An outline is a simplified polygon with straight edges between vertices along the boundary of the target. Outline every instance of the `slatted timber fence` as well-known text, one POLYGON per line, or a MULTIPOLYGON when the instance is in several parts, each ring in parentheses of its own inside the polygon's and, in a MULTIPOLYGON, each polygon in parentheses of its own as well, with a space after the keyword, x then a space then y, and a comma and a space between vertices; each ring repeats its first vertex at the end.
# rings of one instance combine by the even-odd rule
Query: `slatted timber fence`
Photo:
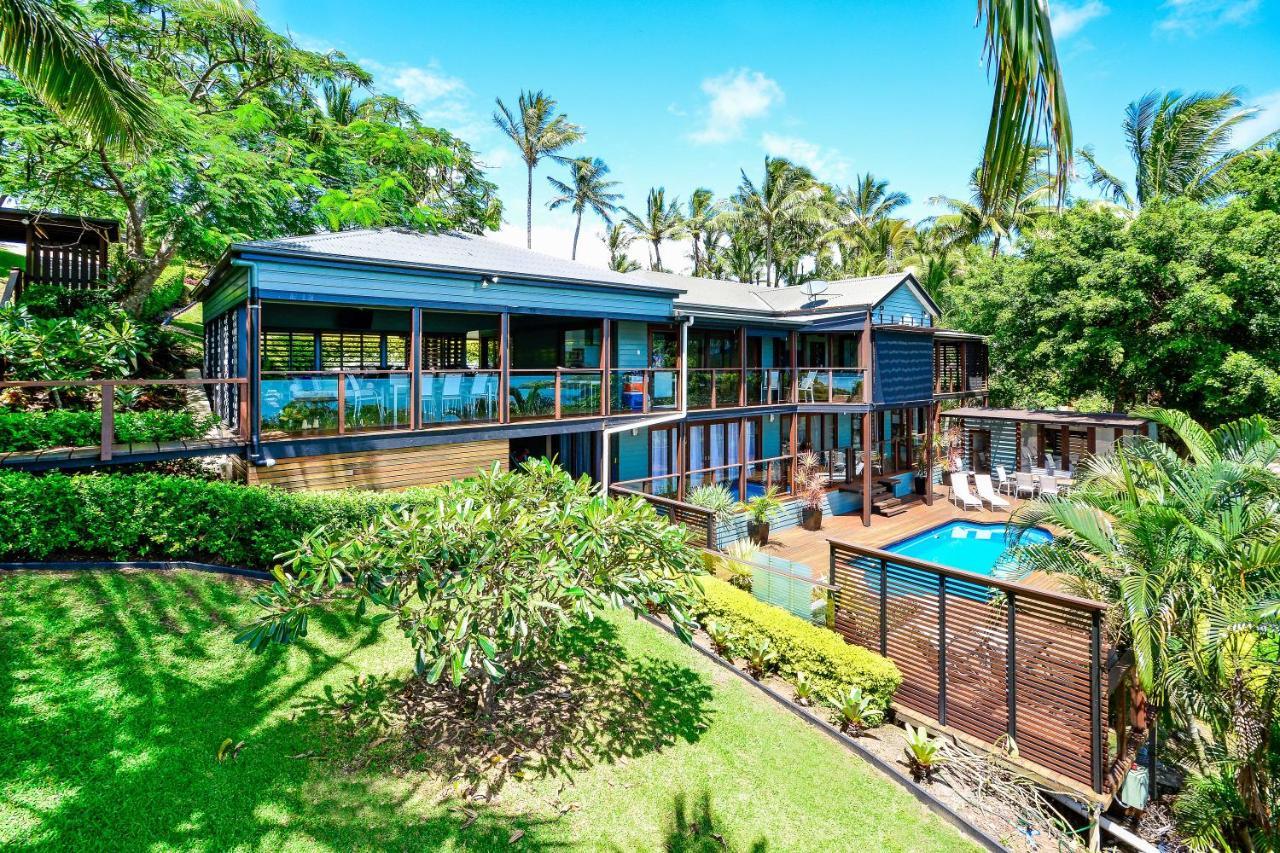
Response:
POLYGON ((942 725, 993 744, 1006 734, 1011 735, 1022 758, 1101 794, 1103 785, 1107 691, 1102 686, 1105 656, 1100 626, 1107 605, 834 540, 830 541, 830 583, 835 589, 834 628, 850 642, 877 651, 894 661, 904 675, 895 702, 942 725))

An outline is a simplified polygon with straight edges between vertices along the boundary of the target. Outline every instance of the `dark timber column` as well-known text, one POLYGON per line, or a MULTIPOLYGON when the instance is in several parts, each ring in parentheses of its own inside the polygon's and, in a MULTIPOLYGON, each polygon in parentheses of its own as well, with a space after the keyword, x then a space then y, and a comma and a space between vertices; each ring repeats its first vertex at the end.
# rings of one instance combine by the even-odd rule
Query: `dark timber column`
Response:
MULTIPOLYGON (((683 501, 685 497, 685 481, 689 465, 688 451, 687 446, 688 440, 687 423, 682 420, 677 423, 677 458, 676 462, 677 478, 677 501, 683 501)), ((652 467, 649 472, 652 473, 652 467)))
POLYGON ((740 407, 746 405, 746 360, 747 330, 745 326, 740 326, 738 332, 738 354, 740 379, 739 384, 739 395, 738 404, 740 407))
POLYGON ((1060 430, 1060 453, 1059 468, 1065 472, 1070 470, 1070 429, 1068 425, 1064 424, 1060 430))
MULTIPOLYGON (((602 319, 602 342, 600 364, 602 375, 602 413, 606 416, 610 414, 611 398, 611 389, 610 385, 611 375, 611 322, 607 319, 602 319)), ((646 401, 642 401, 643 410, 646 401)))
POLYGON ((739 438, 738 442, 739 488, 739 501, 747 501, 746 441, 747 437, 746 418, 740 417, 738 421, 739 438))
POLYGON ((1087 428, 1087 451, 1090 456, 1096 455, 1097 449, 1097 440, 1096 427, 1091 426, 1087 428))
POLYGON ((862 497, 862 521, 865 527, 871 525, 871 493, 872 471, 872 416, 870 412, 864 412, 862 416, 863 446, 862 497))
MULTIPOLYGON (((791 378, 789 396, 789 402, 794 403, 798 403, 798 357, 799 333, 793 330, 789 334, 788 344, 790 359, 790 368, 791 378)), ((794 456, 795 450, 794 444, 792 450, 794 456)), ((793 426, 795 422, 793 418, 793 426)))
POLYGON ((864 325, 860 343, 860 359, 863 370, 863 402, 870 404, 873 398, 872 389, 873 378, 872 373, 873 368, 872 337, 872 328, 870 312, 868 312, 864 325))
POLYGON ((509 387, 511 354, 510 349, 510 315, 507 311, 500 314, 499 345, 499 363, 500 373, 499 404, 500 422, 509 423, 509 387))
POLYGON ((930 404, 926 409, 926 427, 925 440, 926 444, 925 489, 924 493, 926 505, 932 505, 934 499, 932 477, 934 466, 934 411, 937 404, 930 404))
POLYGON ((409 367, 411 372, 410 381, 410 412, 409 423, 410 429, 418 429, 421 425, 421 404, 422 336, 422 309, 414 306, 411 310, 411 331, 409 361, 409 367))

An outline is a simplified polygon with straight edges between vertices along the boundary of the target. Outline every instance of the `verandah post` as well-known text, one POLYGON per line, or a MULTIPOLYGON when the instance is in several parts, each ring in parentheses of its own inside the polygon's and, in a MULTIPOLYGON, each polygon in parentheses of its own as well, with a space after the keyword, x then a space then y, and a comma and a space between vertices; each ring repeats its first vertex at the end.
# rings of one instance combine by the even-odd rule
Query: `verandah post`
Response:
POLYGON ((110 461, 112 457, 114 438, 114 399, 115 383, 105 381, 102 385, 100 452, 100 461, 110 461))
POLYGON ((938 592, 939 597, 938 616, 938 720, 941 725, 947 725, 947 625, 946 610, 947 580, 946 576, 940 574, 938 592))
POLYGON ((880 655, 887 658, 887 602, 888 588, 887 579, 888 565, 885 558, 880 558, 879 562, 881 571, 879 605, 880 639, 880 655))
POLYGON ((1016 740, 1017 735, 1016 730, 1017 691, 1016 676, 1016 600, 1013 591, 1006 591, 1007 609, 1006 657, 1007 665, 1006 677, 1007 715, 1007 732, 1010 738, 1016 740))
POLYGON ((1104 723, 1101 710, 1102 673, 1101 612, 1095 609, 1091 615, 1090 638, 1090 721, 1091 747, 1091 765, 1093 788, 1097 793, 1101 793, 1103 788, 1103 742, 1102 731, 1104 723))

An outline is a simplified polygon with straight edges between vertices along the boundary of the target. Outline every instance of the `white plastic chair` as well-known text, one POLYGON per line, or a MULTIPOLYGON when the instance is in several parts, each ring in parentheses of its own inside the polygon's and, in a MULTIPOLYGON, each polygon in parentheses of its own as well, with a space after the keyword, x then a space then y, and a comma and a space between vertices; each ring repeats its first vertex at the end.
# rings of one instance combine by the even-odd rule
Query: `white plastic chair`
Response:
POLYGON ((1040 495, 1058 496, 1060 492, 1058 482, 1056 478, 1051 476, 1045 476, 1041 478, 1040 489, 1040 495))
POLYGON ((969 492, 967 475, 962 472, 957 472, 952 474, 951 483, 951 500, 966 510, 970 508, 981 510, 983 505, 981 501, 969 492))
POLYGON ((486 412, 491 418, 495 411, 496 405, 496 388, 493 383, 491 373, 476 373, 469 394, 468 407, 474 417, 477 413, 477 403, 482 400, 486 403, 486 412))
POLYGON ((772 403, 776 400, 780 400, 780 371, 775 369, 765 369, 765 380, 761 386, 761 403, 772 403))
POLYGON ((996 472, 997 479, 996 482, 997 491, 1001 493, 1013 494, 1015 486, 1014 482, 1008 475, 1007 468, 1003 465, 998 465, 996 472))
POLYGON ((817 376, 817 371, 809 371, 799 380, 798 389, 800 395, 807 395, 807 402, 811 403, 815 402, 814 395, 814 386, 817 376))
POLYGON ((993 484, 990 476, 986 474, 976 474, 974 479, 978 498, 990 505, 993 511, 1000 509, 1009 510, 1010 502, 996 494, 993 488, 993 484))
POLYGON ((441 396, 441 420, 445 419, 448 414, 452 414, 456 417, 460 416, 462 407, 461 392, 462 376, 456 372, 445 375, 441 396))
POLYGON ((1019 471, 1015 473, 1015 495, 1020 498, 1024 493, 1029 497, 1035 497, 1037 490, 1036 483, 1033 475, 1029 472, 1019 471))

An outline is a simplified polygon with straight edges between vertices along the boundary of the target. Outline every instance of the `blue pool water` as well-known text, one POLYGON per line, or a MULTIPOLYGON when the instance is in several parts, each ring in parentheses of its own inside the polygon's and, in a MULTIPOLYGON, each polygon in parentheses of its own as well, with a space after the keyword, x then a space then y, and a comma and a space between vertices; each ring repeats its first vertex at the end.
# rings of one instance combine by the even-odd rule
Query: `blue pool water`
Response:
MULTIPOLYGON (((1006 535, 1005 525, 954 521, 928 530, 888 546, 884 550, 916 559, 935 563, 987 576, 1002 576, 1008 567, 1006 553, 1010 545, 1006 535)), ((1032 528, 1022 534, 1020 543, 1026 545, 1052 541, 1052 534, 1040 528, 1032 528)))

